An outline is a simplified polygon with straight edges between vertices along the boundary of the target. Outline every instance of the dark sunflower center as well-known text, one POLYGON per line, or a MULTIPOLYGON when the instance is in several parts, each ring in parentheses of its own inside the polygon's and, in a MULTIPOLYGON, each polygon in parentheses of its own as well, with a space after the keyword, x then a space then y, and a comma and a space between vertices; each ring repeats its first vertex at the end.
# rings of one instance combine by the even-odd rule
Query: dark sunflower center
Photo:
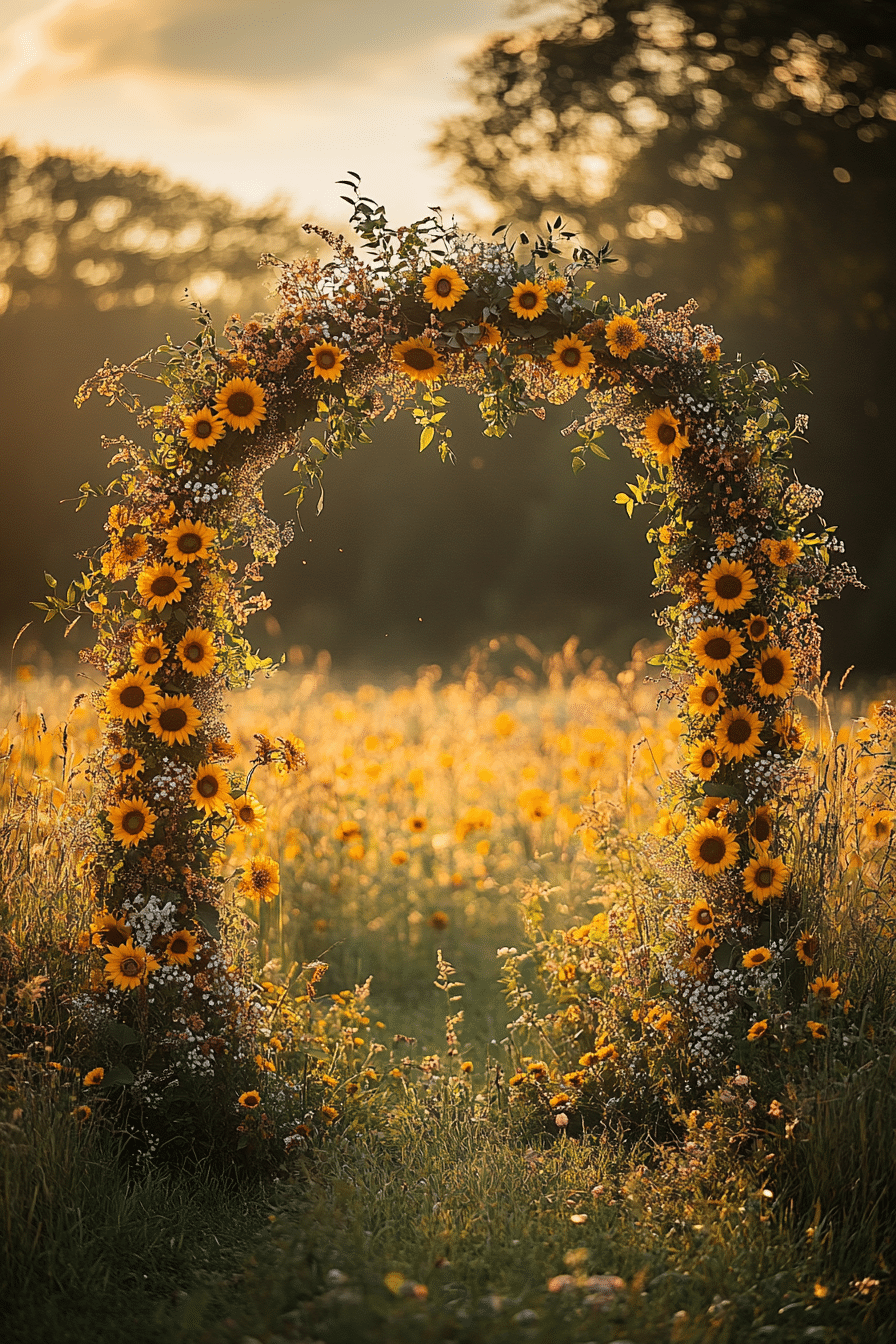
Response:
POLYGON ((751 622, 749 628, 751 637, 755 640, 759 640, 764 637, 766 630, 766 625, 764 620, 758 619, 751 622))
POLYGON ((330 369, 334 367, 336 363, 336 356, 333 351, 324 349, 318 353, 317 358, 318 367, 325 369, 330 369))
POLYGON ((243 1105, 250 1108, 254 1108, 259 1104, 259 1100, 255 1095, 245 1097, 243 1105))
POLYGON ((722 636, 714 636, 705 644, 705 653, 708 658, 715 661, 726 661, 731 655, 731 644, 729 640, 722 636))
POLYGON ((696 917, 697 923, 706 926, 713 924, 713 917, 711 911, 706 908, 702 908, 697 913, 696 917))
POLYGON ((657 436, 660 442, 665 446, 671 445, 675 440, 677 436, 677 428, 672 424, 665 422, 658 427, 657 436))
POLYGON ((173 939, 169 946, 169 950, 175 955, 182 955, 189 951, 189 946, 186 939, 181 936, 173 939))
POLYGON ((617 328, 614 340, 616 344, 624 347, 632 344, 634 339, 634 332, 631 326, 623 325, 617 328))
POLYGON ((714 949, 711 943, 704 943, 694 949, 694 959, 698 962, 705 960, 712 955, 714 949))
POLYGON ((755 878, 756 885, 763 888, 772 887, 774 879, 774 874, 771 868, 767 867, 761 867, 756 871, 755 878))
POLYGON ((811 959, 817 951, 819 946, 817 938, 810 936, 801 943, 803 954, 811 959))
POLYGON ((143 830, 145 823, 145 814, 140 810, 132 810, 123 815, 122 821, 122 828, 130 834, 134 835, 138 834, 143 830))
POLYGON ((582 361, 582 352, 576 347, 568 347, 562 353, 561 358, 561 362, 568 367, 573 368, 577 367, 582 361))
POLYGON ((752 727, 748 720, 741 718, 736 718, 728 725, 727 732, 727 737, 729 742, 736 745, 742 744, 748 740, 752 733, 752 727))
POLYGON ((132 978, 139 976, 140 972, 140 964, 135 958, 129 957, 123 960, 120 964, 120 968, 121 972, 125 977, 132 978))
POLYGON ((119 765, 122 770, 128 770, 133 768, 136 763, 136 755, 132 752, 125 752, 119 759, 119 765))
POLYGON ((270 882, 270 876, 266 870, 256 870, 253 874, 252 879, 254 887, 258 890, 263 890, 267 888, 270 882))
POLYGON ((151 665, 161 661, 162 653, 160 649, 156 646, 150 646, 143 650, 142 657, 143 664, 151 665))
POLYGON ((710 768, 715 764, 716 758, 715 752, 711 749, 706 749, 701 756, 701 765, 705 768, 710 768))
POLYGON ((183 651, 184 657, 189 661, 195 663, 202 661, 205 651, 204 646, 196 642, 186 645, 183 651))
POLYGON ((831 995, 831 989, 827 986, 822 986, 816 991, 818 999, 830 999, 831 995))
POLYGON ((168 596, 176 590, 178 585, 176 579, 169 575, 164 574, 156 577, 153 581, 150 587, 151 593, 157 597, 163 597, 168 596))
POLYGON ((784 676, 784 666, 782 661, 777 657, 770 657, 762 662, 761 669, 763 680, 769 685, 775 685, 781 682, 784 676))
POLYGON ((735 574, 728 573, 721 576, 716 580, 715 587, 717 595, 724 600, 730 600, 740 596, 743 590, 743 584, 741 579, 735 574))
POLYGON ((163 731, 174 733, 181 731, 187 723, 187 715, 183 708, 176 706, 164 709, 159 717, 159 724, 163 731))
POLYGON ((435 292, 441 297, 448 297, 451 293, 452 287, 451 282, 447 277, 442 277, 435 283, 435 292))
POLYGON ((750 829, 754 839, 761 843, 766 843, 769 839, 771 835, 771 827, 768 818, 761 816, 755 818, 752 823, 750 829))
POLYGON ((213 776, 209 775, 202 778, 197 785, 197 790, 202 797, 209 798, 215 797, 219 790, 219 781, 213 776))
POLYGON ((179 536, 177 543, 178 549, 185 554, 192 554, 202 549, 202 539, 197 533, 191 532, 187 532, 179 536))
POLYGON ((248 806, 244 806, 239 809, 239 817, 240 821, 247 825, 252 823, 254 821, 255 817, 254 809, 248 806))
POLYGON ((143 686, 137 685, 132 685, 125 688, 120 694, 120 700, 123 706, 134 709, 138 708, 144 704, 146 699, 146 692, 143 686))
POLYGON ((701 702, 707 706, 712 706, 719 698, 720 693, 717 687, 709 685, 703 688, 701 696, 701 702))
POLYGON ((193 435, 198 438, 203 439, 211 436, 213 429, 212 423, 206 419, 202 419, 195 422, 193 428, 193 435))
POLYGON ((708 864, 716 864, 721 862, 725 855, 726 847, 724 840, 717 836, 711 836, 704 839, 701 843, 699 851, 701 860, 708 864))
POLYGON ((425 371, 433 368, 435 364, 435 358, 433 352, 428 349, 420 347, 414 347, 406 352, 404 356, 405 363, 417 371, 425 371))
POLYGON ((235 391, 229 395, 226 405, 229 413, 236 418, 245 418, 251 414, 255 406, 255 401, 251 394, 244 391, 235 391))
POLYGON ((539 295, 530 289, 521 294, 518 300, 519 306, 528 310, 535 308, 538 305, 539 295))

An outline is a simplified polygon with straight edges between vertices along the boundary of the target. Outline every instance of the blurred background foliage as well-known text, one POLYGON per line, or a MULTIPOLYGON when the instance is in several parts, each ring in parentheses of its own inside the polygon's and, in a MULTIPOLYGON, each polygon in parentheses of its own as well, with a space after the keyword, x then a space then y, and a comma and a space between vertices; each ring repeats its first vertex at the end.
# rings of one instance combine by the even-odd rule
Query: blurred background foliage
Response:
MULTIPOLYGON (((896 649, 896 527, 893 522, 896 453, 889 395, 894 352, 893 253, 896 5, 885 3, 624 4, 617 0, 566 0, 543 21, 539 4, 517 4, 513 33, 489 40, 467 70, 467 110, 441 128, 435 149, 482 202, 480 228, 498 220, 532 225, 560 212, 591 241, 613 240, 620 264, 607 272, 606 288, 631 300, 660 289, 674 305, 693 295, 724 340, 726 356, 765 357, 785 370, 795 358, 811 369, 813 398, 792 409, 811 412, 810 444, 796 461, 799 475, 826 490, 825 517, 836 523, 867 588, 824 612, 828 663, 838 678, 850 663, 869 676, 892 671, 896 649)), ((351 459, 329 463, 323 513, 306 501, 297 539, 265 586, 274 606, 253 633, 267 653, 291 649, 294 662, 325 646, 338 667, 379 672, 459 659, 470 642, 510 630, 553 648, 570 635, 622 662, 636 639, 653 635, 647 517, 630 522, 612 500, 632 471, 620 445, 576 479, 559 429, 576 411, 552 411, 501 441, 482 438, 475 407, 454 396, 456 465, 417 455, 413 425, 393 421, 351 459)), ((103 514, 58 507, 84 481, 105 476, 99 436, 130 432, 129 419, 92 401, 78 414, 71 401, 79 384, 107 356, 121 363, 170 334, 182 340, 192 325, 184 293, 209 305, 217 321, 268 306, 272 276, 256 267, 262 250, 289 257, 310 245, 284 202, 254 211, 148 169, 117 166, 93 157, 7 147, 0 149, 0 364, 4 387, 2 564, 6 579, 0 627, 7 646, 44 590, 44 569, 65 579, 77 569, 71 554, 98 541, 103 514)), ((289 517, 287 464, 271 475, 268 494, 273 513, 289 517)), ((31 628, 55 652, 54 629, 31 628)))

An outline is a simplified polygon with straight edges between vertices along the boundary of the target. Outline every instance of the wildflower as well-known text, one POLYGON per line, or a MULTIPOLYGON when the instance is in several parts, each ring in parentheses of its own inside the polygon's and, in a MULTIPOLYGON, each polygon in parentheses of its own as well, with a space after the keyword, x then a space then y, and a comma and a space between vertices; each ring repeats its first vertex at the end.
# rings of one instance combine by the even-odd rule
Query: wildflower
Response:
POLYGON ((217 661, 212 632, 202 627, 190 627, 177 646, 177 655, 183 669, 194 676, 201 677, 212 671, 217 661))
POLYGON ((133 989, 146 982, 148 975, 160 970, 160 964, 144 947, 135 946, 132 939, 128 939, 125 943, 110 950, 105 956, 106 967, 105 976, 114 988, 122 990, 133 989))
POLYGON ((707 716, 712 716, 718 713, 725 702, 725 692, 715 672, 706 672, 697 678, 694 684, 688 689, 688 706, 694 712, 707 716))
POLYGON ((717 342, 711 342, 699 347, 704 363, 714 363, 718 362, 721 356, 721 345, 717 342))
POLYGON ((522 791, 517 800, 519 806, 533 823, 551 816, 550 796, 545 790, 538 788, 531 788, 522 791))
POLYGON ((159 700, 159 692, 151 681, 148 673, 143 671, 127 673, 111 682, 106 693, 106 710, 112 718, 120 718, 129 723, 143 723, 150 712, 157 707, 159 700))
POLYGON ((391 353, 401 372, 416 382, 430 382, 445 376, 445 368, 440 356, 433 346, 431 340, 427 335, 419 338, 411 338, 395 345, 391 353))
POLYGON ((773 833, 771 813, 769 807, 761 806, 754 811, 750 818, 747 829, 750 836, 759 847, 765 847, 770 843, 773 833))
POLYGON ((90 925, 93 946, 118 946, 125 942, 131 935, 131 930, 122 916, 115 916, 111 911, 103 911, 94 918, 90 925))
POLYGON ((199 946, 198 940, 193 933, 187 930, 180 930, 171 934, 166 944, 166 958, 170 964, 187 965, 193 960, 199 946))
POLYGON ((166 544, 165 554, 170 560, 182 564, 187 564, 199 559, 206 559, 209 555, 209 543, 217 537, 216 529, 211 528, 200 522, 187 519, 182 519, 162 534, 166 544))
POLYGON ((477 343, 480 347, 491 348, 501 345, 501 332, 494 324, 482 320, 479 324, 480 334, 477 343))
POLYGON ((751 642, 758 643, 764 642, 769 638, 770 630, 770 626, 768 621, 765 617, 757 615, 749 618, 744 624, 744 628, 747 635, 751 642))
POLYGON ((207 407, 203 407, 193 414, 182 417, 182 436, 187 440, 187 447, 201 451, 206 451, 216 443, 226 432, 227 427, 222 419, 207 407))
POLYGON ((168 657, 169 648, 160 634, 136 641, 132 646, 131 651, 132 658, 138 669, 151 673, 168 657))
POLYGON ((554 370, 559 376, 579 379, 586 382, 589 377, 594 358, 591 347, 574 335, 557 338, 554 343, 552 353, 547 357, 554 370))
POLYGON ((716 730, 716 741, 720 751, 727 761, 735 762, 758 754, 761 744, 761 735, 762 721, 757 713, 743 707, 732 707, 725 711, 716 730))
POLYGON ((760 1038, 766 1034, 768 1029, 768 1020, 763 1019, 756 1022, 751 1026, 747 1034, 747 1039, 752 1042, 760 1038))
POLYGON ((885 844, 892 831, 892 815, 884 809, 879 809, 865 814, 863 821, 863 830, 876 845, 885 844))
POLYGON ((85 1122, 91 1118, 92 1114, 92 1108, 86 1105, 78 1105, 71 1113, 76 1122, 81 1123, 85 1122))
POLYGON ((840 996, 840 988, 838 976, 831 977, 819 976, 809 985, 809 989, 821 1003, 829 1004, 840 996))
POLYGON ((393 866, 399 867, 407 863, 409 859, 409 855, 408 852, 402 849, 396 849, 391 855, 390 860, 393 866))
POLYGON ((714 927, 715 918, 712 910, 707 902, 701 898, 696 901, 690 908, 688 916, 688 926, 693 930, 698 932, 714 927))
POLYGON ((720 561, 710 569, 701 582, 705 596, 720 613, 726 614, 738 611, 750 601, 755 593, 756 581, 751 571, 740 562, 725 559, 720 561))
POLYGON ((687 969, 696 979, 703 979, 707 978, 712 967, 714 954, 719 945, 718 941, 710 932, 697 938, 692 949, 686 964, 687 969))
POLYGON ((703 780, 708 780, 712 778, 719 766, 721 759, 715 744, 708 740, 703 740, 693 746, 686 761, 686 767, 690 773, 703 780))
POLYGON ((232 429, 247 430, 254 434, 256 428, 266 417, 265 394, 257 382, 249 378, 239 377, 230 380, 218 394, 215 406, 215 410, 232 429))
POLYGON ((523 320, 531 321, 538 317, 548 308, 548 294, 543 285, 534 281, 521 281, 513 289, 508 305, 515 316, 523 320))
POLYGON ((237 825, 242 829, 251 834, 259 833, 263 830, 266 816, 266 810, 253 793, 245 793, 238 798, 234 799, 231 805, 231 812, 237 825))
POLYGON ((819 1040, 828 1038, 828 1029, 826 1024, 817 1021, 807 1020, 806 1026, 813 1038, 819 1040))
POLYGON ((416 833, 420 833, 426 830, 428 823, 427 818, 420 814, 415 814, 408 818, 407 825, 410 831, 416 833))
POLYGON ((169 695, 163 697, 150 713, 148 725, 150 731, 168 745, 187 744, 200 725, 200 714, 191 697, 187 695, 169 695))
POLYGON ((329 342, 324 341, 314 345, 306 358, 314 378, 320 378, 326 381, 337 381, 341 378, 346 357, 345 353, 338 347, 329 342))
POLYGON ((161 611, 170 604, 179 603, 184 592, 192 586, 192 581, 183 571, 171 564, 161 563, 144 569, 138 577, 137 584, 138 593, 147 607, 154 610, 161 611))
POLYGON ((772 952, 766 947, 760 947, 749 950, 742 959, 742 965, 748 969, 757 968, 769 962, 772 958, 772 952))
POLYGON ((794 712, 787 712, 776 719, 773 725, 774 731, 782 746, 799 753, 806 746, 807 736, 799 715, 794 712))
POLYGON ((782 895, 785 886, 790 874, 789 868, 778 858, 764 856, 750 861, 743 874, 744 889, 753 895, 756 901, 761 904, 767 900, 782 895))
POLYGON ((815 934, 803 934, 797 939, 796 950, 798 961, 807 966, 812 966, 820 948, 820 942, 815 934))
POLYGON ((495 718, 493 722, 493 730, 496 736, 500 738, 509 738, 516 731, 517 725, 516 721, 511 714, 506 711, 501 711, 495 718))
POLYGON ((640 329, 636 320, 624 315, 619 315, 607 325, 605 335, 608 348, 615 357, 622 359, 627 359, 631 353, 640 349, 646 345, 646 338, 640 329))
POLYGON ((112 827, 112 838, 127 848, 134 846, 153 834, 157 817, 143 798, 137 797, 112 806, 106 812, 112 827))
POLYGON ((567 284, 565 277, 559 276, 554 276, 547 278, 544 282, 544 286, 547 291, 551 295, 564 292, 566 290, 567 284))
POLYGON ((440 311, 451 310, 468 289, 468 285, 451 265, 443 264, 433 267, 423 281, 423 298, 433 307, 440 311))
POLYGON ((455 823, 455 834, 458 842, 463 842, 473 831, 490 829, 494 821, 494 814, 487 808, 471 805, 455 823))
POLYGON ((430 916, 429 923, 430 927, 436 930, 441 930, 447 927, 449 923, 449 919, 447 914, 441 910, 437 910, 430 916))
POLYGON ((247 897, 269 902, 280 892, 279 865, 273 860, 265 856, 251 859, 238 885, 238 892, 247 897))
POLYGON ((802 553, 802 544, 791 538, 781 540, 765 539, 761 544, 761 548, 775 567, 782 568, 788 567, 797 561, 802 553))
POLYGON ((786 697, 794 686, 795 677, 791 655, 786 650, 776 647, 770 647, 753 667, 752 674, 756 689, 761 697, 773 696, 779 698, 786 697))
POLYGON ((712 821, 704 821, 694 827, 687 839, 687 850, 690 860, 697 871, 709 877, 713 876, 725 870, 736 862, 738 855, 738 847, 735 837, 727 827, 712 821))
POLYGON ((337 1119, 339 1114, 337 1109, 329 1105, 324 1105, 320 1107, 320 1114, 329 1123, 331 1123, 337 1119))
POLYGON ((253 1109, 257 1107, 261 1104, 261 1098, 259 1093, 255 1089, 242 1093, 238 1099, 238 1104, 247 1109, 253 1109))
POLYGON ((726 627, 720 626, 711 626, 702 630, 690 641, 689 646, 699 665, 708 671, 723 675, 728 673, 746 650, 738 633, 726 627))
POLYGON ((83 1082, 85 1086, 98 1086, 103 1080, 105 1075, 105 1071, 103 1067, 98 1067, 91 1070, 84 1075, 83 1082))

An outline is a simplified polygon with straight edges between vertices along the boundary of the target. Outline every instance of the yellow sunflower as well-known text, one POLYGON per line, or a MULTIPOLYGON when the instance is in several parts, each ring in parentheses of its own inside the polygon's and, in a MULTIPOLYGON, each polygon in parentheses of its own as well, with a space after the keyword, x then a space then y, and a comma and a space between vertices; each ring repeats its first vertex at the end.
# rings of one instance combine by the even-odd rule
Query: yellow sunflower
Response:
POLYGON ((110 763, 111 767, 120 778, 135 778, 141 774, 145 765, 145 761, 135 750, 125 749, 110 763))
POLYGON ((532 321, 539 316, 548 308, 548 293, 544 286, 534 281, 521 281, 514 287, 509 303, 510 309, 519 319, 532 321))
POLYGON ((274 860, 266 857, 259 857, 251 859, 238 885, 238 892, 247 897, 269 902, 278 894, 280 889, 279 866, 274 860))
POLYGON ((889 811, 880 808, 866 814, 863 818, 862 824, 864 832, 875 845, 882 845, 886 843, 892 831, 893 820, 892 815, 889 811))
POLYGON ((558 276, 551 276, 544 281, 545 288, 549 294, 555 294, 565 292, 567 285, 566 277, 558 276))
POLYGON ((208 407, 203 407, 196 413, 182 417, 183 428, 180 433, 186 438, 188 447, 202 451, 208 451, 226 432, 227 427, 223 420, 208 407))
POLYGON ((554 343, 552 353, 547 357, 557 375, 585 381, 589 378, 594 359, 591 347, 583 342, 574 334, 558 338, 554 343))
POLYGON ((705 797, 698 812, 698 820, 704 820, 721 821, 728 813, 737 811, 737 806, 730 797, 705 797))
POLYGON ((627 359, 631 353, 640 349, 646 345, 646 338, 638 325, 637 321, 627 316, 621 315, 613 319, 606 328, 605 335, 608 348, 615 357, 622 359, 627 359))
POLYGON ((265 395, 259 384, 252 379, 244 377, 238 377, 230 380, 218 394, 216 399, 215 410, 230 427, 239 430, 248 430, 254 434, 256 428, 266 418, 265 395))
POLYGON ((138 797, 110 806, 107 812, 107 816, 112 826, 113 839, 128 847, 134 846, 153 834, 157 817, 143 798, 138 797))
POLYGON ((706 876, 712 877, 732 866, 737 861, 738 849, 735 837, 728 828, 714 821, 704 821, 695 826, 687 838, 687 849, 688 855, 695 869, 706 876))
POLYGON ((480 333, 477 344, 486 348, 491 348, 501 345, 502 336, 499 328, 493 324, 483 320, 479 324, 480 333))
POLYGON ((701 898, 691 905, 688 915, 688 926, 697 933, 703 932, 714 927, 715 919, 713 912, 707 901, 701 898))
POLYGON ((806 1026, 813 1038, 817 1040, 822 1040, 828 1038, 828 1027, 823 1023, 811 1020, 807 1020, 806 1026))
POLYGON ((757 713, 739 705, 725 711, 716 730, 716 741, 721 753, 727 761, 735 762, 747 757, 757 756, 761 746, 762 720, 757 713))
POLYGON ((721 709, 725 702, 725 692, 718 678, 715 673, 708 672, 700 675, 688 691, 688 706, 691 711, 708 717, 716 715, 721 709))
POLYGON ((782 895, 791 871, 780 859, 764 855, 750 861, 743 874, 744 889, 753 895, 756 901, 762 905, 766 900, 782 895))
POLYGON ((747 952, 742 959, 742 965, 747 969, 757 968, 768 963, 772 958, 772 954, 769 948, 765 947, 757 947, 747 952))
POLYGON ((750 818, 747 829, 751 837, 758 847, 764 848, 771 842, 773 835, 773 828, 771 811, 767 806, 761 806, 756 809, 750 818))
POLYGON ((261 1104, 261 1098, 259 1092, 252 1090, 241 1094, 238 1100, 239 1104, 245 1108, 249 1109, 253 1109, 257 1107, 261 1104))
POLYGON ((807 966, 812 966, 820 948, 820 941, 815 934, 804 934, 797 939, 796 950, 798 961, 807 966))
POLYGON ((718 362, 721 356, 721 347, 720 343, 710 342, 700 347, 700 352, 705 363, 714 363, 718 362))
POLYGON ((808 986, 810 992, 814 994, 819 1001, 825 1003, 831 1003, 839 997, 840 991, 839 979, 836 975, 831 977, 819 976, 808 986))
POLYGON ((187 695, 170 695, 162 697, 156 708, 151 713, 148 724, 150 731, 168 745, 184 744, 188 743, 200 724, 200 714, 191 697, 187 695))
POLYGON ((753 668, 752 673, 756 689, 761 697, 785 698, 790 692, 795 684, 795 677, 791 655, 788 651, 778 647, 770 647, 762 655, 753 668))
POLYGON ((168 647, 161 635, 156 635, 148 638, 136 641, 131 648, 131 656, 137 667, 150 673, 154 672, 167 657, 169 652, 168 647))
POLYGON ((258 833, 263 830, 266 816, 266 810, 256 797, 250 793, 246 793, 232 801, 231 812, 238 826, 251 834, 258 833))
POLYGON ((434 348, 431 340, 427 335, 419 338, 412 338, 394 345, 392 353, 392 357, 402 372, 416 382, 430 382, 445 376, 445 367, 438 352, 434 348))
POLYGON ((745 651, 745 647, 738 633, 724 626, 711 626, 699 632, 689 643, 689 649, 694 655, 699 665, 708 671, 723 675, 728 674, 745 651))
POLYGON ((199 767, 194 777, 191 787, 191 799, 195 807, 209 816, 215 814, 226 815, 228 809, 232 804, 228 782, 223 770, 215 764, 206 764, 199 767))
POLYGON ((83 1082, 84 1086, 97 1086, 103 1081, 105 1074, 105 1070, 100 1066, 89 1071, 84 1075, 83 1082))
POLYGON ((123 916, 116 916, 110 911, 105 910, 95 916, 90 925, 91 941, 94 946, 103 946, 108 947, 121 945, 132 935, 130 927, 126 923, 123 916))
POLYGON ((713 955, 719 945, 718 941, 710 932, 697 938, 692 948, 685 967, 695 978, 702 979, 707 978, 713 966, 713 955))
POLYGON ((160 969, 160 963, 142 947, 136 946, 130 938, 122 945, 113 949, 105 955, 106 967, 105 976, 112 986, 121 990, 133 989, 145 983, 149 975, 160 969))
POLYGON ((127 673, 111 682, 106 693, 106 709, 111 717, 122 719, 130 723, 142 723, 159 702, 159 692, 145 670, 132 673, 127 673))
POLYGON ((756 583, 751 571, 740 562, 723 559, 713 566, 700 583, 705 595, 719 613, 726 614, 737 611, 749 602, 755 593, 756 583))
POLYGON ((794 711, 783 714, 776 719, 773 725, 776 736, 783 747, 788 748, 796 752, 801 752, 806 745, 808 739, 799 714, 794 711))
POLYGON ((689 446, 687 437, 681 433, 680 425, 672 413, 670 408, 666 406, 655 410, 647 418, 644 424, 643 435, 661 465, 669 465, 680 456, 683 448, 689 446))
POLYGON ((137 584, 138 591, 145 605, 151 609, 160 611, 170 604, 180 602, 183 593, 192 586, 192 581, 183 571, 173 565, 164 562, 160 564, 146 567, 138 577, 137 584))
POLYGON ((208 544, 216 538, 216 529, 207 526, 201 522, 184 519, 176 523, 162 535, 166 545, 165 553, 168 558, 182 564, 190 563, 196 560, 208 558, 209 554, 208 544))
POLYGON ((768 1020, 764 1019, 756 1022, 751 1026, 747 1034, 747 1040, 754 1041, 765 1035, 768 1029, 768 1020))
POLYGON ((456 270, 447 263, 433 267, 423 282, 423 298, 433 307, 441 311, 453 308, 469 287, 456 270))
POLYGON ((345 352, 330 342, 322 341, 314 345, 306 358, 315 378, 320 378, 326 381, 337 381, 341 379, 343 368, 346 358, 345 352))
POLYGON ((760 643, 764 642, 769 638, 770 628, 768 620, 760 614, 749 618, 744 624, 744 629, 747 636, 750 641, 756 643, 760 643))
POLYGON ((187 930, 180 930, 171 934, 167 940, 166 953, 166 960, 171 964, 186 965, 194 959, 199 943, 193 933, 187 930))
POLYGON ((796 562, 802 553, 802 544, 791 538, 779 540, 767 539, 762 541, 761 548, 775 567, 785 568, 796 562))
POLYGON ((177 655, 183 668, 196 677, 206 676, 214 668, 217 661, 212 632, 206 628, 190 627, 177 646, 177 655))
POLYGON ((686 769, 698 778, 704 780, 710 780, 722 762, 716 744, 709 740, 704 740, 695 744, 691 749, 686 761, 686 769))

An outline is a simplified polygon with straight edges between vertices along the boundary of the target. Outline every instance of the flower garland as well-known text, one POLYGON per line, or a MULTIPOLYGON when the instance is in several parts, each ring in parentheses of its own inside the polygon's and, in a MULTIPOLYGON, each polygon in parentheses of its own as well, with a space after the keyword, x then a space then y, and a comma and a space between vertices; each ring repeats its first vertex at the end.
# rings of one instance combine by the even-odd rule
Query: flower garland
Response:
MULTIPOLYGON (((267 469, 282 456, 294 457, 298 500, 321 480, 325 459, 365 442, 377 415, 409 409, 420 430, 420 446, 451 456, 443 383, 477 394, 486 435, 503 435, 517 417, 584 393, 591 413, 573 426, 572 469, 581 471, 607 424, 617 427, 643 473, 617 501, 628 509, 652 503, 656 590, 672 598, 659 620, 671 642, 659 660, 683 709, 681 768, 666 785, 666 816, 683 871, 701 890, 688 922, 704 970, 731 928, 760 956, 770 908, 787 906, 789 872, 782 856, 789 788, 804 738, 793 695, 819 677, 819 634, 813 607, 853 578, 845 567, 832 568, 833 528, 806 529, 821 494, 794 479, 788 462, 805 420, 790 426, 781 405, 788 383, 802 384, 804 369, 784 381, 770 365, 723 362, 718 336, 693 320, 693 305, 664 312, 659 294, 632 306, 600 295, 594 275, 612 258, 577 247, 563 264, 561 248, 570 237, 559 219, 533 244, 500 230, 486 243, 432 217, 397 230, 351 180, 352 221, 368 260, 325 229, 304 226, 332 248, 333 261, 279 262, 278 304, 273 314, 228 323, 224 350, 200 307, 197 336, 183 347, 165 346, 129 366, 106 366, 83 387, 126 405, 153 435, 149 448, 121 440, 112 445, 123 473, 100 493, 112 498, 105 545, 66 596, 46 599, 47 617, 91 612, 97 640, 85 657, 107 680, 98 700, 106 726, 96 763, 96 846, 85 868, 97 911, 92 927, 93 993, 151 1037, 149 1054, 159 1068, 197 1036, 222 1043, 203 1056, 213 1070, 218 1053, 232 1052, 241 988, 219 942, 224 842, 233 828, 260 831, 265 818, 247 777, 235 772, 224 717, 224 693, 271 665, 254 654, 241 632, 251 614, 269 604, 254 585, 291 535, 265 516, 259 485, 267 469), (168 399, 145 407, 127 382, 151 359, 168 399), (180 1027, 192 1015, 204 1025, 191 1035, 180 1027), (241 568, 236 557, 244 546, 252 556, 241 568)), ((241 872, 237 891, 264 903, 280 890, 276 863, 258 857, 241 872)), ((260 740, 254 767, 304 768, 301 742, 260 740)))

